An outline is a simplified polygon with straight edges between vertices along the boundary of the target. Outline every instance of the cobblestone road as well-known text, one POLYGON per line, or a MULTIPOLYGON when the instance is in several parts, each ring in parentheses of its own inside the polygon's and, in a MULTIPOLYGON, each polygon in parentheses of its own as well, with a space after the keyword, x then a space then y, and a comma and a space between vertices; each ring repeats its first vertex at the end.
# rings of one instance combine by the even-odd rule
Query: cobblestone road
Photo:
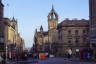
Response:
POLYGON ((35 60, 31 59, 30 59, 26 61, 13 62, 7 64, 96 64, 96 62, 89 62, 81 61, 78 59, 73 59, 61 58, 48 58, 50 59, 41 60, 33 59, 35 60))

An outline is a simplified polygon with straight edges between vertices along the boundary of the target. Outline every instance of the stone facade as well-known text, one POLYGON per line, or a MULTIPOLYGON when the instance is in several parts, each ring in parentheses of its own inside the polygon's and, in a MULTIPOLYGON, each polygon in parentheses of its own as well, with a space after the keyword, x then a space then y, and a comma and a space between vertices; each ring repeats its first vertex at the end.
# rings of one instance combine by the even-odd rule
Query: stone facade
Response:
POLYGON ((23 46, 24 42, 19 33, 18 32, 18 25, 17 21, 14 17, 11 19, 3 17, 3 10, 4 4, 3 6, 2 0, 0 0, 0 55, 2 51, 2 53, 5 53, 6 49, 8 53, 9 52, 12 52, 14 50, 17 52, 21 52, 23 50, 23 46))
POLYGON ((96 47, 96 0, 89 0, 89 10, 90 22, 90 39, 91 47, 96 47))
POLYGON ((73 50, 74 53, 76 50, 77 49, 86 48, 89 42, 88 38, 89 28, 89 20, 83 20, 85 19, 79 20, 74 19, 72 20, 67 19, 63 21, 58 25, 58 30, 59 38, 58 36, 59 40, 59 44, 62 46, 58 49, 60 50, 59 53, 60 53, 61 50, 62 53, 66 53, 67 52, 67 48, 68 50, 69 48, 73 50))
MULTIPOLYGON (((67 19, 58 24, 58 16, 53 7, 52 9, 48 16, 48 31, 47 38, 46 38, 48 41, 49 47, 45 46, 46 49, 46 47, 49 48, 49 52, 51 48, 51 52, 52 50, 56 50, 56 51, 55 55, 57 53, 62 54, 66 53, 66 50, 70 48, 75 52, 77 48, 78 49, 86 48, 90 47, 90 45, 91 43, 91 47, 94 49, 95 48, 96 50, 96 6, 95 8, 96 4, 96 0, 89 0, 89 16, 90 20, 84 20, 86 19, 79 20, 75 19, 71 20, 67 19)), ((41 42, 38 40, 39 38, 40 39, 37 35, 35 39, 35 44, 36 42, 38 46, 38 41, 41 42), (37 38, 38 37, 38 39, 37 38)), ((42 37, 42 46, 43 44, 44 43, 45 43, 43 40, 44 37, 42 37)))
POLYGON ((37 50, 38 48, 40 52, 40 50, 47 51, 53 53, 63 54, 66 53, 67 49, 71 48, 72 49, 74 50, 72 51, 76 51, 76 49, 86 48, 87 47, 89 43, 88 39, 89 25, 89 20, 81 19, 83 20, 79 20, 73 19, 75 20, 69 20, 67 19, 58 24, 58 15, 54 9, 53 6, 51 11, 48 15, 48 31, 46 32, 44 31, 42 25, 39 32, 38 30, 37 32, 37 28, 34 36, 35 40, 35 44, 37 45, 37 50))
POLYGON ((34 36, 35 40, 35 44, 37 44, 37 49, 38 47, 39 51, 41 50, 44 51, 49 49, 50 48, 51 49, 53 43, 57 43, 58 41, 58 32, 57 28, 58 22, 58 15, 54 9, 53 5, 52 8, 48 15, 48 31, 44 31, 42 26, 40 27, 40 31, 37 31, 37 29, 34 36))
POLYGON ((57 39, 58 35, 57 37, 58 32, 57 34, 58 30, 57 32, 58 19, 58 15, 54 9, 53 5, 52 8, 52 9, 48 15, 48 31, 49 41, 50 43, 54 43, 58 41, 58 37, 57 39))

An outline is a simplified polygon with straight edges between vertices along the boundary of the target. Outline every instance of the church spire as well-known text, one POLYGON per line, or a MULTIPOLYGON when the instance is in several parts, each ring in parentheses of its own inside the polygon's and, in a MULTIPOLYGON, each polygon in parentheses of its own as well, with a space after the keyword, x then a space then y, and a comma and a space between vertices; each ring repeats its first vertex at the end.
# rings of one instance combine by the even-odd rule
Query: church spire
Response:
POLYGON ((12 19, 14 22, 15 20, 14 15, 12 19))
POLYGON ((43 31, 43 28, 41 24, 40 31, 43 31))
POLYGON ((54 9, 54 5, 52 3, 52 11, 56 11, 54 9))
POLYGON ((53 5, 52 4, 52 8, 48 15, 48 28, 49 30, 54 29, 58 28, 57 27, 58 21, 58 15, 55 10, 53 5))
POLYGON ((55 11, 54 6, 52 4, 52 8, 49 14, 48 15, 48 20, 53 19, 59 20, 58 19, 58 15, 55 11))
POLYGON ((40 31, 42 34, 43 32, 43 28, 41 24, 40 31))

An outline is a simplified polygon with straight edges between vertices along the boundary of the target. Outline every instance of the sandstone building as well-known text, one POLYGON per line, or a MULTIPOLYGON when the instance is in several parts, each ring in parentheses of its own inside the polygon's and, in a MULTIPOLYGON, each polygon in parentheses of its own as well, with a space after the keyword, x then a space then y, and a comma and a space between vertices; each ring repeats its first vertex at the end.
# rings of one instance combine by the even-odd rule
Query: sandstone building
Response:
POLYGON ((76 49, 78 49, 85 48, 89 46, 88 44, 89 44, 88 36, 89 32, 89 20, 81 19, 83 20, 77 20, 75 19, 71 20, 67 19, 63 21, 60 23, 58 23, 59 17, 58 19, 58 15, 54 9, 54 8, 53 6, 49 14, 48 15, 48 31, 46 32, 44 31, 42 25, 39 31, 36 29, 34 37, 34 43, 35 41, 34 45, 36 48, 36 50, 40 52, 41 51, 45 51, 57 54, 65 54, 68 49, 71 48, 75 53, 76 49))
POLYGON ((54 9, 53 5, 51 11, 49 12, 49 14, 48 14, 48 31, 47 32, 43 30, 43 27, 42 26, 40 28, 39 33, 36 28, 36 30, 34 38, 35 38, 35 44, 37 44, 37 47, 39 51, 44 51, 46 49, 47 52, 49 47, 52 49, 51 47, 53 47, 51 46, 52 43, 55 43, 58 42, 58 30, 57 30, 57 25, 58 25, 58 15, 54 9), (50 42, 50 43, 49 43, 50 42), (47 48, 47 49, 46 48, 47 48))
POLYGON ((88 45, 89 47, 89 41, 88 37, 89 29, 89 20, 81 19, 83 20, 72 19, 74 20, 71 20, 67 19, 63 21, 59 24, 58 25, 58 31, 59 37, 58 35, 59 41, 59 45, 60 43, 61 47, 60 46, 58 52, 59 51, 58 53, 62 53, 62 51, 65 51, 63 53, 66 53, 68 49, 72 49, 73 53, 74 51, 75 53, 76 49, 82 49, 87 47, 88 45))
POLYGON ((0 54, 4 54, 7 50, 7 53, 10 53, 12 56, 12 52, 15 51, 17 53, 18 51, 18 53, 22 51, 23 49, 24 40, 23 40, 18 32, 18 25, 17 20, 13 17, 12 19, 6 18, 2 15, 4 15, 3 11, 4 12, 3 8, 4 10, 4 4, 3 6, 2 0, 0 0, 0 54))
MULTIPOLYGON (((96 0, 89 0, 89 20, 82 19, 80 20, 75 19, 71 20, 68 19, 68 18, 63 21, 62 22, 58 24, 58 15, 54 9, 53 6, 51 11, 48 15, 48 30, 47 32, 43 32, 45 31, 40 29, 40 31, 39 33, 36 29, 36 32, 34 36, 34 40, 35 44, 34 44, 36 48, 35 47, 36 51, 38 48, 39 52, 41 50, 55 53, 56 55, 56 53, 59 54, 65 54, 68 49, 72 49, 72 50, 74 54, 77 49, 79 50, 85 48, 92 48, 94 51, 94 55, 96 52, 95 53, 96 47, 96 0), (41 49, 37 47, 39 46, 41 45, 41 49), (41 36, 41 41, 40 39, 41 36), (45 35, 46 33, 46 37, 45 35)), ((41 28, 43 28, 42 25, 41 28)))

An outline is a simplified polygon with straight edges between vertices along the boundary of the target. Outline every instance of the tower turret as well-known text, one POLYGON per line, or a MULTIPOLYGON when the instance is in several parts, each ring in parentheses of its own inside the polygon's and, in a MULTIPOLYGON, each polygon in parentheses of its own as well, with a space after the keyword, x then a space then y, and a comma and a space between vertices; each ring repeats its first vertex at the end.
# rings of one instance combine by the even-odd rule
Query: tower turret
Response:
POLYGON ((55 11, 54 6, 52 4, 52 8, 49 14, 48 15, 48 20, 54 20, 52 19, 57 20, 58 20, 58 15, 55 11))
POLYGON ((58 28, 57 27, 58 21, 58 15, 55 10, 53 5, 52 4, 52 8, 48 15, 48 28, 49 30, 54 29, 58 28))
POLYGON ((11 21, 11 25, 18 33, 18 27, 17 20, 13 17, 11 21))
POLYGON ((41 24, 40 31, 42 34, 43 32, 43 28, 41 24))

